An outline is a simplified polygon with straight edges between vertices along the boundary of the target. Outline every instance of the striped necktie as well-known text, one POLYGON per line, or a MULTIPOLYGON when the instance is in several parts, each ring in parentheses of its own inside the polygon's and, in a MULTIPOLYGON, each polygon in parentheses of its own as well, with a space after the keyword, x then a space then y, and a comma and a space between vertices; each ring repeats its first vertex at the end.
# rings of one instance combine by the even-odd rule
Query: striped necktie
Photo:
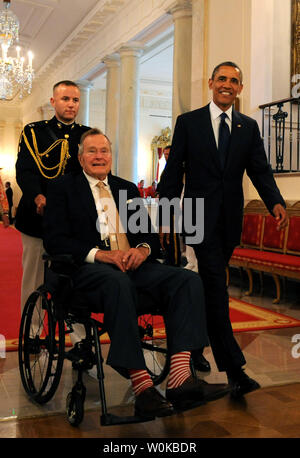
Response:
POLYGON ((109 234, 110 244, 111 250, 121 250, 126 251, 130 249, 130 246, 126 234, 119 229, 119 214, 114 201, 111 196, 104 183, 101 181, 96 184, 99 189, 99 193, 102 205, 107 217, 109 229, 109 234))

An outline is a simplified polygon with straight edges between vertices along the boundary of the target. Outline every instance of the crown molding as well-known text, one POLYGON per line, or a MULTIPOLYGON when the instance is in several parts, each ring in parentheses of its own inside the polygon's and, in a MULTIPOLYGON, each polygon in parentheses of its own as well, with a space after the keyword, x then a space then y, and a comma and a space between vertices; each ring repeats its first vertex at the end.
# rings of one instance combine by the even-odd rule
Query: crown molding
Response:
POLYGON ((35 81, 44 79, 48 77, 50 72, 57 69, 57 66, 61 64, 66 58, 69 59, 75 55, 82 46, 84 44, 88 42, 98 33, 102 25, 107 22, 108 18, 119 11, 126 2, 126 0, 100 0, 98 3, 85 18, 69 36, 49 59, 45 62, 36 75, 35 81))

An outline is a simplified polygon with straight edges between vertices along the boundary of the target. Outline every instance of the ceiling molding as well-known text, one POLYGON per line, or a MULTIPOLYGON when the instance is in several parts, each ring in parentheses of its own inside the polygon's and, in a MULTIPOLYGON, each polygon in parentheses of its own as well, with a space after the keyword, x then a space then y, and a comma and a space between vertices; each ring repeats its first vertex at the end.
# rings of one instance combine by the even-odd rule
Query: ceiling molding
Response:
POLYGON ((126 1, 127 0, 101 0, 90 12, 84 19, 55 52, 51 56, 44 64, 37 73, 36 80, 41 79, 44 77, 48 77, 50 72, 57 69, 57 66, 64 61, 64 59, 72 57, 82 46, 86 42, 95 36, 95 32, 99 32, 99 27, 106 22, 109 17, 118 12, 126 1))

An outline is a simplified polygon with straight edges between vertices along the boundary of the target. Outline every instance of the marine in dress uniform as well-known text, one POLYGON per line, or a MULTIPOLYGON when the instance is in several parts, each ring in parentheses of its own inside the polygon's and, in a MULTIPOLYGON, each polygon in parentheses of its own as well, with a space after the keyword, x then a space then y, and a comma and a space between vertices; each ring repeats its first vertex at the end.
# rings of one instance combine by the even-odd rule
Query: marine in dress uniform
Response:
POLYGON ((36 196, 40 194, 46 196, 49 181, 55 179, 59 176, 71 172, 79 172, 81 168, 77 158, 78 148, 82 134, 90 128, 73 122, 70 126, 61 122, 54 116, 51 120, 45 120, 25 125, 20 138, 18 156, 16 164, 16 174, 17 182, 21 189, 23 194, 19 203, 16 216, 16 228, 21 232, 33 237, 42 238, 42 216, 37 213, 34 200, 36 196))
POLYGON ((78 112, 79 106, 80 90, 74 82, 65 81, 55 84, 53 89, 53 96, 50 101, 55 110, 55 115, 52 119, 35 122, 26 125, 21 133, 16 168, 16 180, 22 191, 22 196, 17 209, 15 224, 16 228, 21 232, 23 248, 23 272, 21 298, 21 309, 22 311, 28 297, 43 281, 44 268, 42 258, 44 252, 42 223, 43 219, 43 207, 39 208, 37 200, 40 196, 46 204, 47 189, 50 182, 67 173, 81 171, 77 156, 81 135, 90 128, 74 122, 78 112))

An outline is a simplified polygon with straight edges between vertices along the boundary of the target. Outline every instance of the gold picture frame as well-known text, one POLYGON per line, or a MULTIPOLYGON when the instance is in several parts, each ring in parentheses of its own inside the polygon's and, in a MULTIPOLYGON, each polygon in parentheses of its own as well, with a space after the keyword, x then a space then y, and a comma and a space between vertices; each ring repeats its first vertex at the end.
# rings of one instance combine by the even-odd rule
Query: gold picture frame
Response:
POLYGON ((163 150, 166 146, 171 144, 171 129, 168 127, 164 128, 166 129, 162 129, 160 135, 153 138, 151 143, 152 159, 152 172, 153 180, 154 180, 158 181, 159 177, 157 175, 157 165, 160 157, 161 157, 163 150))
MULTIPOLYGON (((291 23, 291 80, 294 75, 300 74, 300 0, 292 0, 291 23)), ((291 82, 291 90, 295 83, 295 82, 291 82)))

